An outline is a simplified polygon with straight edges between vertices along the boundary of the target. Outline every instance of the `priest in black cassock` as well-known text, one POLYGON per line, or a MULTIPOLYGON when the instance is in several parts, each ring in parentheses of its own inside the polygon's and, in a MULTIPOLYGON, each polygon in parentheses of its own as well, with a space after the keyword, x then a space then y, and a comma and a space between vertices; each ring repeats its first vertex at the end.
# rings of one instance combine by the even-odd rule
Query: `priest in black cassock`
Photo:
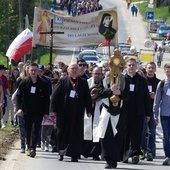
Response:
POLYGON ((64 155, 69 156, 71 157, 71 161, 74 162, 78 162, 78 159, 80 155, 80 151, 82 146, 83 136, 83 127, 85 108, 88 116, 90 117, 92 112, 92 103, 89 88, 86 80, 85 79, 78 76, 78 72, 79 72, 77 64, 71 63, 68 68, 68 76, 66 77, 61 78, 58 82, 53 92, 51 100, 50 109, 51 112, 57 115, 57 122, 58 138, 57 136, 58 149, 60 157, 59 160, 62 161, 64 157, 64 155))
POLYGON ((123 131, 124 125, 124 120, 123 105, 123 101, 127 99, 127 94, 123 92, 125 84, 124 80, 124 76, 121 74, 118 76, 120 77, 119 84, 115 84, 111 85, 109 78, 109 72, 108 72, 103 80, 103 85, 99 90, 99 96, 102 100, 102 107, 99 124, 98 125, 98 130, 97 137, 101 138, 102 155, 105 159, 106 160, 106 164, 105 169, 112 169, 117 167, 117 162, 121 161, 120 160, 120 154, 122 143, 123 135, 124 129, 123 131), (120 98, 116 106, 113 106, 113 104, 110 99, 113 95, 117 95, 120 98))

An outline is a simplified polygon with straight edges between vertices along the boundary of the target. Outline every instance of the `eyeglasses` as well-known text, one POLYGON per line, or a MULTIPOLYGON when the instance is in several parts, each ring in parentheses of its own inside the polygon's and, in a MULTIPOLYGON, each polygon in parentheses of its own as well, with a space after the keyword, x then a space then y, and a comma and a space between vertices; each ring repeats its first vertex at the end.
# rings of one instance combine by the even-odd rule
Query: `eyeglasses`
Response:
POLYGON ((136 65, 134 64, 129 64, 126 66, 133 67, 136 65))
POLYGON ((85 67, 88 65, 86 64, 78 64, 79 67, 83 67, 81 66, 85 67))
POLYGON ((79 68, 76 67, 74 68, 69 68, 72 70, 77 70, 79 68))
POLYGON ((101 75, 101 73, 92 73, 96 75, 101 75))

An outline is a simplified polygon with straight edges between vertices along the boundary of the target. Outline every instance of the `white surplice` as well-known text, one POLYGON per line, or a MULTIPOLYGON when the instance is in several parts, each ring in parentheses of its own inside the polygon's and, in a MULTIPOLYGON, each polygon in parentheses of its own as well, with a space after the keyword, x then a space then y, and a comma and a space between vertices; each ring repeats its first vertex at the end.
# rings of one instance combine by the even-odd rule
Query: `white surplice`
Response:
MULTIPOLYGON (((102 100, 98 100, 95 104, 94 115, 93 113, 94 118, 93 119, 93 123, 92 120, 92 115, 89 119, 86 114, 85 112, 84 121, 84 140, 92 140, 93 138, 93 142, 99 142, 99 137, 97 137, 98 128, 100 113, 100 107, 102 103, 102 100)), ((96 85, 94 81, 94 78, 92 77, 86 81, 88 81, 89 88, 91 88, 95 86, 96 85)))
MULTIPOLYGON (((108 124, 109 120, 110 119, 113 132, 114 137, 117 133, 117 131, 116 127, 118 123, 120 115, 121 114, 119 114, 115 116, 110 114, 104 106, 103 106, 100 117, 97 134, 97 137, 102 138, 104 138, 108 124)), ((103 80, 103 84, 104 88, 108 88, 109 78, 107 77, 103 80)), ((109 98, 104 98, 106 99, 102 99, 102 101, 105 105, 109 106, 109 98)), ((122 107, 123 102, 122 100, 120 101, 121 103, 120 107, 122 107)))

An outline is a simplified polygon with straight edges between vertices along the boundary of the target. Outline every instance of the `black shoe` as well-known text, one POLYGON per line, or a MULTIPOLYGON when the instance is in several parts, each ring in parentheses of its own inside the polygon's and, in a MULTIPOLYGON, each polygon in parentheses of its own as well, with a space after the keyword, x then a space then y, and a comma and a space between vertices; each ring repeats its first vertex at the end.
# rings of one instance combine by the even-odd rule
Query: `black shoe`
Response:
POLYGON ((105 169, 112 169, 112 165, 107 163, 106 162, 105 169))
POLYGON ((113 161, 111 164, 112 168, 116 168, 117 166, 117 162, 113 161))
POLYGON ((33 150, 31 150, 30 153, 30 157, 34 158, 36 156, 36 152, 33 150))
POLYGON ((131 152, 130 150, 127 150, 125 154, 124 153, 122 162, 124 163, 128 163, 128 160, 130 156, 131 152))
POLYGON ((73 158, 72 156, 71 161, 72 162, 78 162, 78 159, 77 158, 73 158))
POLYGON ((88 158, 88 155, 87 154, 83 154, 81 155, 85 158, 88 158))
POLYGON ((37 148, 41 148, 41 144, 37 144, 36 146, 37 148))
POLYGON ((59 159, 57 160, 61 161, 65 158, 64 157, 63 155, 59 155, 59 159))
POLYGON ((57 152, 57 146, 54 145, 52 148, 52 153, 57 152))
POLYGON ((12 119, 11 121, 11 125, 13 126, 14 125, 14 121, 12 119))
POLYGON ((132 159, 132 164, 137 164, 139 161, 139 156, 135 155, 137 156, 133 156, 132 159))
POLYGON ((127 160, 123 160, 122 162, 124 163, 128 163, 128 158, 127 160))
POLYGON ((93 156, 93 160, 97 161, 101 161, 100 160, 99 156, 95 156, 94 158, 93 156))

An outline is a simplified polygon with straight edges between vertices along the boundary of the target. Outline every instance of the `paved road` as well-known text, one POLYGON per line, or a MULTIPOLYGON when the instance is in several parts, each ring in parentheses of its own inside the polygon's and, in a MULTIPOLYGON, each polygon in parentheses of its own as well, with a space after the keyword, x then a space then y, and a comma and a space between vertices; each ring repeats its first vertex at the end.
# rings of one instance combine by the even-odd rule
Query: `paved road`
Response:
MULTIPOLYGON (((17 141, 15 145, 11 150, 10 154, 7 155, 7 160, 3 162, 0 166, 0 170, 44 170, 48 169, 53 170, 81 170, 79 169, 86 170, 100 170, 104 169, 105 162, 101 161, 94 161, 91 159, 86 159, 82 158, 78 163, 71 163, 69 158, 66 157, 62 163, 57 160, 58 155, 48 152, 44 152, 39 149, 37 151, 37 155, 34 159, 26 156, 26 155, 20 153, 19 141, 17 141)), ((139 50, 144 47, 143 43, 146 39, 146 24, 142 22, 141 16, 136 17, 132 17, 130 12, 126 8, 126 4, 124 0, 104 0, 106 1, 101 1, 105 9, 115 5, 118 7, 119 27, 118 35, 119 39, 119 42, 124 42, 129 35, 132 39, 132 43, 136 45, 137 49, 139 50)), ((156 159, 152 162, 145 161, 140 161, 138 165, 134 165, 130 163, 127 164, 119 163, 117 169, 138 170, 161 170, 159 169, 165 170, 169 170, 169 166, 163 166, 161 165, 164 158, 163 148, 162 143, 162 131, 160 125, 157 129, 156 144, 157 149, 156 154, 156 159)), ((78 49, 68 49, 63 51, 63 49, 57 50, 58 54, 63 54, 58 56, 55 62, 62 61, 68 64, 72 61, 76 60, 75 58, 77 54, 74 52, 78 49)), ((157 69, 157 75, 161 80, 165 77, 163 73, 163 67, 157 69)), ((164 56, 163 64, 170 61, 170 56, 167 52, 164 56)))
MULTIPOLYGON (((95 170, 100 170, 104 169, 105 163, 104 161, 93 161, 91 158, 87 159, 83 158, 79 160, 79 163, 74 163, 70 162, 70 158, 67 157, 61 162, 57 160, 58 154, 54 153, 41 151, 40 149, 37 149, 37 154, 35 158, 31 158, 26 156, 25 154, 21 154, 20 151, 19 144, 19 140, 12 149, 11 147, 11 152, 7 157, 7 161, 5 161, 2 165, 1 163, 0 169, 5 170, 49 170, 47 169, 54 170, 58 169, 61 170, 90 170, 88 169, 95 170)), ((140 161, 137 165, 134 165, 130 163, 126 164, 122 163, 118 163, 118 165, 117 169, 139 170, 151 170, 149 169, 156 170, 165 170, 169 170, 169 166, 162 166, 162 161, 164 157, 163 154, 162 147, 162 134, 160 130, 158 131, 157 129, 156 146, 157 148, 156 157, 153 162, 149 162, 145 160, 144 161, 140 161)))

